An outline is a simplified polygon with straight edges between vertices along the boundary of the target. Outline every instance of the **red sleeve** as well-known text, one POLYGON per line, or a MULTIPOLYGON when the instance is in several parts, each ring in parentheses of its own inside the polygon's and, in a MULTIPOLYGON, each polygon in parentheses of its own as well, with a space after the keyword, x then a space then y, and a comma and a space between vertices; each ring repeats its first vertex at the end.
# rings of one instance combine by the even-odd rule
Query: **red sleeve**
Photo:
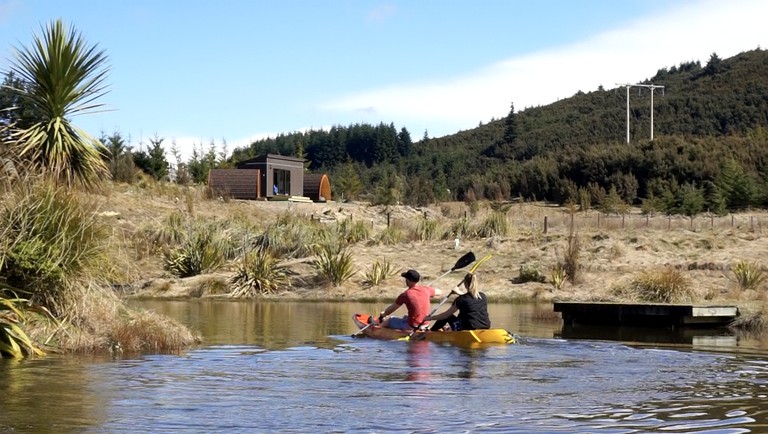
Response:
POLYGON ((395 301, 395 304, 402 305, 405 303, 406 299, 406 297, 405 292, 403 292, 399 294, 395 301))

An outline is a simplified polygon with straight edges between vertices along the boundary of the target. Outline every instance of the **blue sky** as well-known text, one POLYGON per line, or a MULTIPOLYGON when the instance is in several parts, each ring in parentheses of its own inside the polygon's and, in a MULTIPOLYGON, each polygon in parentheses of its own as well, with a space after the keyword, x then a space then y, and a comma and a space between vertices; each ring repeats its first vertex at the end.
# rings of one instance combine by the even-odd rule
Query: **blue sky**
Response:
POLYGON ((398 129, 406 126, 414 140, 451 134, 506 115, 512 102, 518 111, 572 96, 575 92, 616 87, 617 83, 637 82, 653 76, 658 69, 696 59, 705 64, 713 52, 724 58, 768 44, 764 21, 768 14, 768 1, 758 0, 478 0, 311 0, 102 0, 0 0, 0 70, 7 71, 14 47, 27 46, 44 25, 58 18, 79 30, 87 41, 106 51, 110 61, 110 91, 102 100, 109 111, 77 117, 72 120, 94 136, 119 130, 136 148, 158 134, 168 149, 174 141, 187 157, 193 144, 227 143, 229 150, 274 134, 358 123, 394 123, 398 129))

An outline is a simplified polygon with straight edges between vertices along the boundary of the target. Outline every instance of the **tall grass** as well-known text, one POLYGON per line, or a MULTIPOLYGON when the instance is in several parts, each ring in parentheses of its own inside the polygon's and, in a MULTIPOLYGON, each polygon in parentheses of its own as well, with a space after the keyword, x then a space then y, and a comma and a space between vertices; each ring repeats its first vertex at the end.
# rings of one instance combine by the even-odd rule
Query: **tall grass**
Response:
POLYGON ((496 236, 507 236, 510 232, 510 228, 506 213, 499 211, 494 211, 486 217, 479 225, 476 231, 478 236, 486 238, 496 236))
POLYGON ((631 281, 628 290, 628 294, 634 298, 646 302, 669 303, 678 303, 689 302, 693 300, 695 295, 688 279, 679 270, 670 267, 666 267, 661 269, 642 273, 631 281))
POLYGON ((404 242, 406 238, 406 232, 404 228, 399 224, 393 224, 386 228, 375 238, 375 242, 385 245, 395 245, 404 242))
POLYGON ((425 241, 434 240, 439 237, 439 232, 440 226, 438 220, 425 218, 420 220, 417 226, 416 231, 416 235, 420 241, 425 241))
POLYGON ((308 257, 313 255, 317 252, 322 241, 332 238, 330 229, 322 225, 312 223, 291 213, 287 212, 278 216, 275 221, 267 226, 264 231, 257 239, 257 247, 270 250, 275 255, 279 257, 308 257))
POLYGON ((476 234, 468 218, 463 217, 453 223, 452 223, 448 231, 444 234, 444 238, 455 238, 466 239, 474 237, 476 234))
POLYGON ((29 293, 31 302, 43 305, 56 314, 62 311, 69 288, 83 281, 96 280, 106 283, 127 279, 126 270, 130 270, 118 253, 108 246, 109 231, 99 220, 96 202, 81 200, 77 191, 67 189, 48 179, 28 184, 24 183, 17 184, 0 207, 0 276, 10 286, 29 293))
POLYGON ((362 220, 353 221, 349 219, 344 219, 336 225, 336 229, 339 235, 339 238, 350 244, 352 244, 368 240, 371 232, 370 228, 366 222, 362 220))

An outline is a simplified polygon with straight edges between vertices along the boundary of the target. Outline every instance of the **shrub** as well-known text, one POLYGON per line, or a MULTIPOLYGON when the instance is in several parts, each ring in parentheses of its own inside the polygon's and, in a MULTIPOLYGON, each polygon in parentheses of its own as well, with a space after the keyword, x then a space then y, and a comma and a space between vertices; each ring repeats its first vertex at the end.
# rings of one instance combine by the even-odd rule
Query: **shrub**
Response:
POLYGON ((262 249, 248 252, 237 262, 235 268, 235 273, 231 280, 233 287, 229 296, 236 297, 252 297, 256 295, 260 295, 274 293, 286 286, 290 286, 286 268, 280 265, 276 257, 271 254, 268 250, 262 249))
POLYGON ((546 277, 542 274, 536 265, 521 265, 517 281, 518 283, 535 282, 544 283, 547 281, 546 277))
POLYGON ((642 273, 639 277, 633 279, 629 286, 629 291, 638 299, 645 302, 674 303, 688 302, 693 299, 694 293, 687 278, 679 271, 679 270, 669 267, 656 271, 642 273))

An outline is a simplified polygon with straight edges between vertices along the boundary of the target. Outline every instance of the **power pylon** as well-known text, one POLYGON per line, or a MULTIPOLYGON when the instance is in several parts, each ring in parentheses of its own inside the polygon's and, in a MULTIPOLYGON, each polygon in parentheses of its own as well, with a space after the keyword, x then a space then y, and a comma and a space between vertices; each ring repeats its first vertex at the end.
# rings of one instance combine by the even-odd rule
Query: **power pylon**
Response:
POLYGON ((631 84, 627 83, 623 84, 618 83, 615 85, 621 86, 625 86, 627 93, 626 116, 626 140, 629 145, 630 141, 630 104, 629 91, 631 87, 649 88, 651 92, 651 100, 650 98, 651 112, 650 139, 652 142, 654 132, 653 115, 654 111, 653 100, 654 91, 658 88, 662 89, 662 97, 663 93, 664 86, 649 84, 651 85, 643 84, 631 84))

